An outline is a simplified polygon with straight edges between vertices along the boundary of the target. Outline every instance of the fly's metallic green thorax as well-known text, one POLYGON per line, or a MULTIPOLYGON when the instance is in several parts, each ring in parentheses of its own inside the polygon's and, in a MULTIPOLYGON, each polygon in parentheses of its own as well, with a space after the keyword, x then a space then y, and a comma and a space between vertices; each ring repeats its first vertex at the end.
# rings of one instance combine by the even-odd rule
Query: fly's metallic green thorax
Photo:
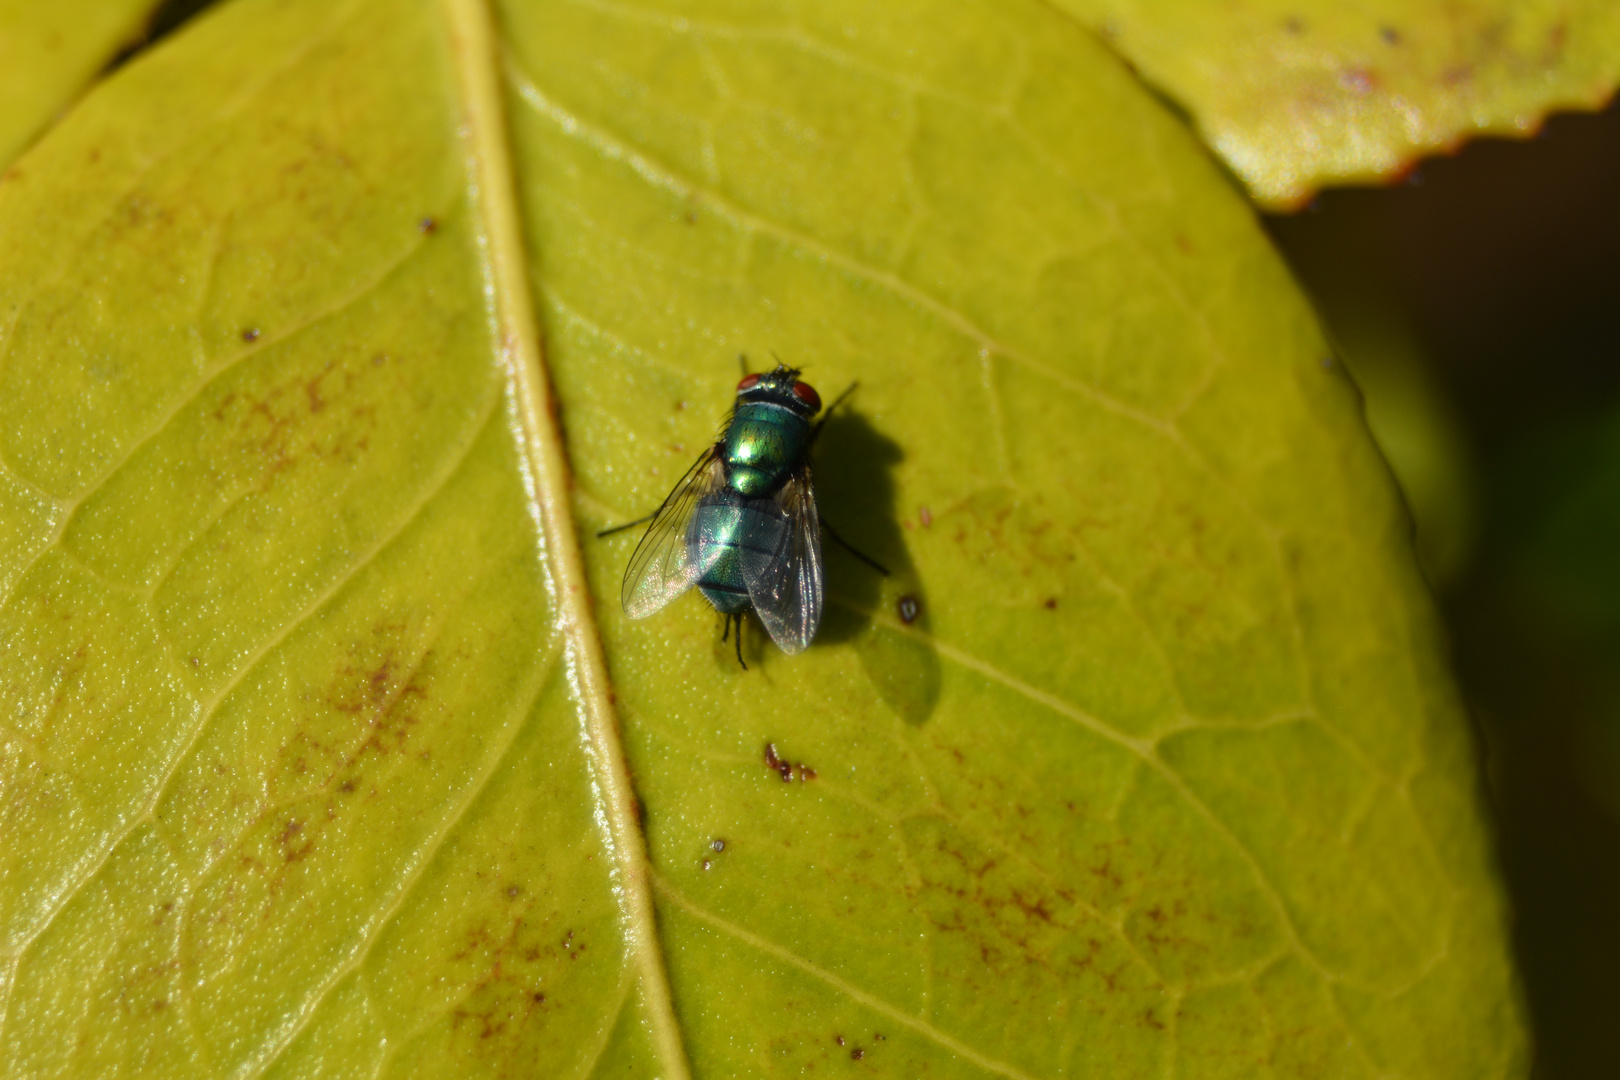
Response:
POLYGON ((810 426, 806 418, 790 408, 767 402, 738 402, 722 441, 722 456, 729 486, 744 496, 757 497, 768 495, 780 486, 798 465, 808 450, 810 426))
POLYGON ((780 366, 771 372, 746 376, 737 386, 737 400, 720 445, 728 486, 746 497, 762 497, 775 491, 791 474, 803 466, 812 435, 809 420, 820 408, 819 395, 807 384, 798 381, 799 370, 780 366))

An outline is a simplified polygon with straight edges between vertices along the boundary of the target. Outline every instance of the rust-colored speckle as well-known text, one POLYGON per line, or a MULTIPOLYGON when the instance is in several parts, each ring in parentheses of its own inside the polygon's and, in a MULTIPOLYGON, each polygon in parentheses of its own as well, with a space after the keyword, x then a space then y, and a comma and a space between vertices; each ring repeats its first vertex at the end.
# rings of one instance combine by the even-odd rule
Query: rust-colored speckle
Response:
POLYGON ((914 596, 906 594, 899 597, 896 605, 897 615, 904 624, 911 625, 916 621, 920 613, 920 601, 914 596))
POLYGON ((859 1061, 864 1058, 865 1052, 862 1048, 857 1047, 852 1050, 850 1056, 852 1060, 859 1061))
POLYGON ((923 528, 927 528, 931 526, 933 521, 932 515, 929 508, 925 505, 920 505, 918 513, 918 519, 923 528))
POLYGON ((424 234, 431 235, 437 231, 438 225, 436 219, 431 216, 424 216, 418 223, 418 230, 424 234))
POLYGON ((242 340, 247 343, 251 343, 257 340, 260 335, 260 330, 254 327, 250 327, 244 329, 241 333, 242 340))
POLYGON ((802 782, 815 779, 817 774, 814 769, 805 764, 792 762, 779 756, 774 744, 767 743, 764 750, 763 760, 767 767, 779 774, 783 782, 791 783, 796 778, 802 782))
POLYGON ((702 869, 706 871, 712 869, 712 862, 708 859, 703 859, 700 864, 702 869))
POLYGON ((1357 94, 1367 95, 1375 88, 1377 80, 1372 72, 1364 68, 1350 68, 1341 72, 1339 79, 1340 85, 1345 89, 1357 94))
POLYGON ((885 1037, 882 1033, 878 1032, 874 1032, 873 1039, 878 1042, 885 1041, 885 1037))
POLYGON ((1284 28, 1288 33, 1297 35, 1302 33, 1306 30, 1306 25, 1303 19, 1297 16, 1290 16, 1284 22, 1284 28))
POLYGON ((304 829, 304 823, 296 819, 289 819, 283 829, 278 839, 278 843, 282 850, 284 860, 288 863, 298 862, 307 857, 314 850, 314 836, 301 836, 304 829))
POLYGON ((846 1040, 840 1035, 834 1035, 834 1041, 838 1046, 842 1046, 846 1045, 846 1040))
POLYGON ((1058 607, 1058 602, 1056 598, 1049 598, 1044 601, 1044 607, 1049 610, 1054 610, 1058 607))
POLYGON ((510 899, 516 899, 523 891, 520 886, 513 884, 507 887, 505 891, 506 896, 510 899))
POLYGON ((1395 27, 1386 25, 1380 28, 1380 37, 1387 44, 1393 46, 1400 44, 1402 40, 1401 34, 1395 27))

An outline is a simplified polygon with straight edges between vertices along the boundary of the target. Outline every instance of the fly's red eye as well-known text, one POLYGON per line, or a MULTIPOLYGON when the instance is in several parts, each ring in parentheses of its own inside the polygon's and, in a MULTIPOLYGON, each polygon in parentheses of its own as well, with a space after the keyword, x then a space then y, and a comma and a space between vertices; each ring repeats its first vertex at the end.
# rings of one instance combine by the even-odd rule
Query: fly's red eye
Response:
POLYGON ((821 407, 821 401, 818 394, 809 384, 796 381, 793 386, 793 393, 814 412, 819 411, 821 407))
POLYGON ((758 373, 745 376, 737 385, 738 392, 750 389, 758 383, 761 377, 758 373))

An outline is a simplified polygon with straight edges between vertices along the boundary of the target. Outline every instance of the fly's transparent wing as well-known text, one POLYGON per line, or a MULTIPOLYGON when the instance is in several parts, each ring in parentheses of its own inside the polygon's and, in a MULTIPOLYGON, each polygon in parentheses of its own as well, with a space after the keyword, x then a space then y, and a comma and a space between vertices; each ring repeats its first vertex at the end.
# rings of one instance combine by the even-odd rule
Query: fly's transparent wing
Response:
POLYGON ((809 470, 806 466, 786 482, 774 499, 788 526, 775 532, 774 541, 764 549, 746 547, 739 550, 742 575, 755 611, 777 645, 786 653, 800 653, 809 643, 818 629, 823 603, 823 573, 818 514, 809 470))
POLYGON ((645 617, 660 609, 689 588, 701 577, 705 568, 698 561, 690 536, 693 515, 701 500, 724 484, 724 469, 715 447, 711 446, 697 460, 663 502, 634 552, 627 567, 621 590, 621 600, 624 611, 632 618, 645 617))

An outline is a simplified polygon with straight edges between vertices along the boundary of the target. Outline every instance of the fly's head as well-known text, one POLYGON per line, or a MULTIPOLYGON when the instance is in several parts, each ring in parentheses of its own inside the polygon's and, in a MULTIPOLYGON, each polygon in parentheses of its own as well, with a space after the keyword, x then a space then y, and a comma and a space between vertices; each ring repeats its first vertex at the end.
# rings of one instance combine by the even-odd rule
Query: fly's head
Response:
POLYGON ((800 370, 779 364, 773 371, 746 375, 737 385, 737 403, 765 402, 785 407, 806 418, 813 416, 821 409, 821 400, 812 386, 799 380, 800 370))

